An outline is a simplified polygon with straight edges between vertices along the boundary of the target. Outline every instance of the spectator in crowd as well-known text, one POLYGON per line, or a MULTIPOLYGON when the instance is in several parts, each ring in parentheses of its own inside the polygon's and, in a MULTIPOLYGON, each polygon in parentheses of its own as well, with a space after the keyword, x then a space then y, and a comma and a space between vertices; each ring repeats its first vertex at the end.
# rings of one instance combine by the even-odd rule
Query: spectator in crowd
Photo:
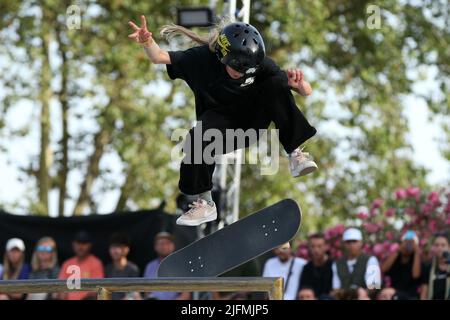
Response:
MULTIPOLYGON (((173 238, 171 234, 167 232, 160 232, 155 236, 154 243, 154 250, 157 254, 157 258, 149 262, 146 267, 144 273, 144 277, 149 278, 157 278, 157 271, 160 264, 163 259, 175 251, 175 246, 173 238)), ((147 297, 148 299, 163 300, 186 300, 190 298, 190 293, 186 292, 182 293, 170 292, 150 292, 147 297)))
POLYGON ((384 288, 379 292, 377 296, 377 300, 394 300, 396 296, 396 289, 391 287, 387 287, 385 288, 384 288))
POLYGON ((432 248, 434 255, 430 265, 424 268, 423 284, 421 290, 421 299, 439 300, 450 299, 450 252, 449 239, 447 234, 442 233, 437 235, 434 240, 432 248))
POLYGON ((368 290, 361 287, 360 287, 358 288, 357 289, 357 300, 371 300, 369 296, 368 290))
POLYGON ((265 263, 263 271, 263 277, 284 277, 284 286, 285 290, 284 295, 284 300, 293 300, 297 299, 300 278, 304 267, 307 261, 298 257, 294 257, 289 243, 275 249, 274 252, 276 256, 267 260, 265 263))
MULTIPOLYGON (((8 240, 6 245, 3 264, 4 268, 3 267, 2 280, 19 280, 28 279, 30 271, 30 267, 25 261, 25 244, 21 239, 17 238, 13 238, 8 240)), ((0 294, 0 300, 19 300, 24 299, 25 295, 23 294, 0 294)))
POLYGON ((313 288, 305 286, 301 286, 303 287, 299 290, 298 296, 298 300, 317 300, 317 298, 315 294, 315 290, 313 288))
POLYGON ((8 240, 5 249, 2 278, 4 280, 17 280, 28 279, 30 271, 30 267, 25 261, 25 245, 22 239, 17 238, 13 238, 8 240))
MULTIPOLYGON (((95 256, 91 254, 92 242, 90 235, 85 231, 79 231, 76 235, 72 243, 73 249, 75 256, 65 261, 62 266, 59 276, 59 279, 66 279, 75 275, 78 274, 73 268, 74 266, 79 268, 79 273, 81 279, 86 278, 104 278, 104 272, 102 262, 95 256)), ((65 300, 87 300, 96 299, 96 292, 82 292, 74 291, 72 292, 66 292, 60 294, 59 298, 65 300)))
POLYGON ((3 266, 0 262, 0 279, 2 279, 3 270, 3 266))
POLYGON ((345 251, 345 255, 333 263, 332 267, 333 273, 332 288, 337 289, 341 288, 344 289, 371 288, 381 286, 381 274, 377 257, 365 255, 362 250, 363 244, 362 239, 363 241, 361 230, 354 228, 349 228, 344 232, 343 237, 345 251))
MULTIPOLYGON (((204 300, 252 300, 248 293, 244 292, 237 292, 227 293, 227 295, 225 296, 216 295, 216 292, 213 293, 215 294, 208 295, 204 300)), ((200 295, 200 300, 203 300, 203 299, 200 295)))
POLYGON ((328 295, 332 288, 332 261, 327 254, 328 247, 325 239, 322 234, 312 234, 308 240, 308 245, 309 255, 311 260, 304 266, 301 276, 299 288, 310 288, 314 291, 314 295, 319 298, 324 295, 328 295))
POLYGON ((391 281, 391 285, 397 292, 401 296, 406 297, 406 299, 418 299, 419 295, 418 290, 420 285, 421 269, 421 251, 419 247, 419 240, 417 235, 413 230, 408 230, 402 237, 400 246, 398 250, 390 255, 382 265, 381 270, 384 274, 390 277, 391 281))
MULTIPOLYGON (((57 279, 59 274, 60 270, 58 263, 56 243, 51 237, 44 237, 39 239, 34 249, 31 261, 32 270, 29 277, 31 279, 57 279)), ((45 293, 32 293, 27 295, 27 300, 50 300, 56 298, 56 295, 45 293)))
MULTIPOLYGON (((105 267, 105 278, 115 278, 140 277, 140 271, 137 265, 127 259, 127 257, 130 251, 130 240, 128 236, 124 234, 116 233, 110 237, 109 252, 112 262, 105 267)), ((120 292, 112 292, 112 300, 140 300, 142 296, 137 292, 131 292, 127 294, 120 292)))
POLYGON ((343 289, 343 288, 332 291, 331 296, 337 300, 370 300, 367 290, 361 287, 357 288, 351 287, 353 288, 343 289))

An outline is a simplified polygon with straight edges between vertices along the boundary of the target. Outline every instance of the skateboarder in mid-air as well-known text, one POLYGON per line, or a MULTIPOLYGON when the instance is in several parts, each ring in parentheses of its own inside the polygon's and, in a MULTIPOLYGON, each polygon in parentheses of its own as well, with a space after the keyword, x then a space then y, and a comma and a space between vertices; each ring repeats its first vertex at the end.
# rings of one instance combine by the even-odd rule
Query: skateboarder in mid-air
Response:
MULTIPOLYGON (((289 157, 291 174, 295 177, 305 175, 317 169, 317 165, 308 153, 302 152, 300 146, 316 133, 316 129, 310 125, 296 105, 291 90, 303 96, 311 95, 312 88, 304 78, 302 71, 297 69, 282 71, 273 60, 266 56, 263 38, 257 29, 250 25, 239 22, 227 23, 223 22, 212 30, 208 38, 202 38, 190 30, 176 25, 165 26, 161 30, 161 35, 167 37, 179 34, 185 35, 200 45, 183 51, 163 51, 154 40, 147 28, 145 17, 141 15, 141 26, 128 22, 135 32, 128 36, 142 45, 149 59, 155 64, 166 64, 168 74, 171 79, 184 79, 193 92, 195 97, 197 124, 189 133, 191 139, 187 139, 183 150, 186 154, 181 164, 179 186, 180 190, 188 199, 191 204, 190 209, 177 220, 177 224, 182 225, 194 226, 217 219, 217 212, 211 194, 214 163, 210 164, 202 159, 200 163, 195 163, 192 150, 200 143, 202 152, 211 142, 194 140, 196 130, 203 132, 209 129, 216 129, 223 133, 224 145, 228 145, 229 141, 225 141, 225 130, 230 129, 267 129, 272 120, 279 131, 279 139, 289 157)), ((224 153, 243 147, 233 144, 232 150, 228 150, 224 153)))

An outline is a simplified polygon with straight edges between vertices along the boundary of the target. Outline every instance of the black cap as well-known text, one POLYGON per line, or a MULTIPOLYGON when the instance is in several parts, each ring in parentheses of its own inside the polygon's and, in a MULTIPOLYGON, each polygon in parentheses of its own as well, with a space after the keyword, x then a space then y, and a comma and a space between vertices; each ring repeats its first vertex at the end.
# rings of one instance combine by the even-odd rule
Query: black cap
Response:
POLYGON ((114 233, 110 238, 109 244, 111 245, 109 246, 125 246, 130 247, 131 241, 127 234, 121 233, 114 233))
POLYGON ((81 231, 79 231, 75 236, 73 240, 74 242, 83 243, 91 243, 92 241, 90 234, 87 231, 83 230, 81 231))
POLYGON ((161 231, 155 235, 154 242, 155 242, 160 239, 167 239, 173 242, 174 242, 173 236, 169 232, 163 231, 161 231))

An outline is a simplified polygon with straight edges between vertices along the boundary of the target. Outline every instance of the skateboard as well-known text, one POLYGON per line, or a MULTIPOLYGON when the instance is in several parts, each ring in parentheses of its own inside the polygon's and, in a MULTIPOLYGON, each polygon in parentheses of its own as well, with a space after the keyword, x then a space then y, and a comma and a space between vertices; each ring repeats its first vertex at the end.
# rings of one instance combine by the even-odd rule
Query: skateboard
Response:
POLYGON ((211 234, 194 242, 163 259, 157 273, 159 277, 216 277, 238 266, 288 242, 296 235, 301 223, 301 209, 293 199, 285 199, 258 211, 211 234))

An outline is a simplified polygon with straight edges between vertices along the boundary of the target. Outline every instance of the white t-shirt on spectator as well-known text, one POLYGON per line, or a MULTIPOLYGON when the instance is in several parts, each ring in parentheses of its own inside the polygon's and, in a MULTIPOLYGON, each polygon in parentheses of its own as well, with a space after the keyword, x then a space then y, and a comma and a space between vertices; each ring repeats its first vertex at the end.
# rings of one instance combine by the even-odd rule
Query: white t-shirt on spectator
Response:
POLYGON ((295 257, 291 257, 287 262, 281 262, 278 257, 274 257, 267 260, 264 266, 263 277, 283 277, 285 285, 286 287, 286 282, 290 266, 292 259, 294 259, 292 269, 287 288, 285 288, 284 299, 287 300, 296 300, 297 296, 299 283, 301 275, 303 268, 307 261, 301 258, 295 257))
MULTIPOLYGON (((381 285, 381 273, 378 260, 375 256, 371 256, 368 261, 365 274, 365 278, 366 286, 368 287, 381 285)), ((341 288, 341 282, 337 272, 336 261, 332 265, 333 278, 332 281, 332 288, 337 289, 341 288)), ((354 260, 347 260, 347 264, 350 274, 353 270, 357 260, 353 259, 354 260)))

